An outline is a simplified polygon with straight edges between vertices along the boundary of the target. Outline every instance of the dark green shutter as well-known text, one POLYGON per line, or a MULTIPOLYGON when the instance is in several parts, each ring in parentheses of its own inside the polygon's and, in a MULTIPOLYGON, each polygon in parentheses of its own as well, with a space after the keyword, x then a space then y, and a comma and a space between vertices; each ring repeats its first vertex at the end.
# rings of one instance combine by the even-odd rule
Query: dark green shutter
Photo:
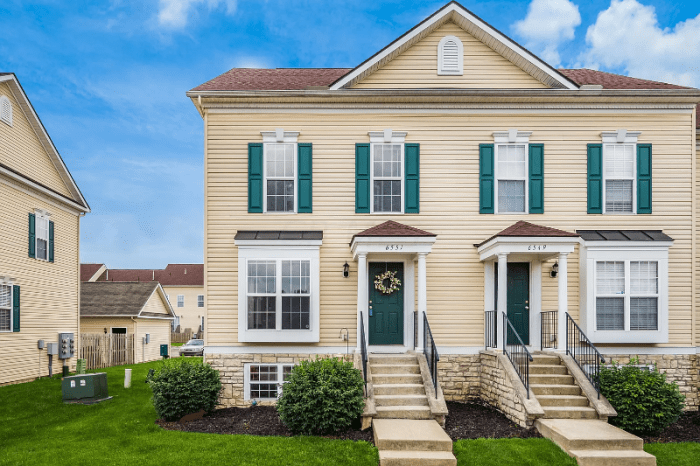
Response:
POLYGON ((298 143, 298 213, 311 213, 312 211, 312 152, 312 143, 298 143))
POLYGON ((356 167, 355 165, 356 183, 355 187, 356 201, 355 213, 370 213, 370 144, 366 143, 357 143, 355 149, 356 167))
POLYGON ((637 214, 652 214, 652 148, 651 144, 637 144, 637 214))
POLYGON ((36 224, 35 214, 29 212, 29 221, 28 232, 29 236, 28 241, 28 253, 30 258, 36 258, 36 229, 35 222, 36 224))
POLYGON ((602 173, 603 167, 602 144, 588 144, 587 151, 588 188, 587 192, 588 214, 602 214, 602 192, 603 186, 602 173))
POLYGON ((49 221, 49 231, 48 252, 48 256, 49 262, 54 262, 54 223, 53 221, 49 221))
POLYGON ((417 143, 407 143, 405 146, 405 201, 404 213, 419 213, 419 202, 420 198, 419 191, 420 152, 420 145, 417 143))
POLYGON ((248 148, 248 212, 253 213, 263 213, 263 143, 249 143, 248 148))
POLYGON ((534 214, 540 214, 544 213, 544 151, 544 144, 529 144, 529 213, 534 214))
POLYGON ((13 332, 20 332, 20 286, 16 285, 13 285, 13 300, 12 304, 13 320, 13 332))
POLYGON ((479 212, 482 214, 494 214, 494 144, 480 144, 479 149, 479 167, 480 179, 479 177, 480 201, 479 212))

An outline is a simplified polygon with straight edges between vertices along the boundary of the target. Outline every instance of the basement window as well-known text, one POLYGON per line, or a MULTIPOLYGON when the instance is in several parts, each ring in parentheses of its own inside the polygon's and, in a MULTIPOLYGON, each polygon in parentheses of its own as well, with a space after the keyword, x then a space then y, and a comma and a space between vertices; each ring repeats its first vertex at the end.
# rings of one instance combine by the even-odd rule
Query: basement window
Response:
POLYGON ((281 394, 283 384, 287 382, 293 366, 293 364, 246 364, 244 367, 244 388, 245 392, 244 397, 245 400, 276 400, 281 394))

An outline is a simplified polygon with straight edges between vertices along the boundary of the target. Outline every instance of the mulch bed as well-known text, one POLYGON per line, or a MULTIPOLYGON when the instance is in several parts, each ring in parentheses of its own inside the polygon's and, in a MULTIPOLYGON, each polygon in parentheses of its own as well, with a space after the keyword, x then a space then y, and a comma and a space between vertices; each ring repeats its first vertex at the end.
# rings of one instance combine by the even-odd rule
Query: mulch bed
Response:
MULTIPOLYGON (((257 406, 248 408, 232 408, 218 409, 203 418, 182 423, 159 420, 155 422, 166 430, 174 430, 192 432, 226 434, 243 434, 263 436, 288 436, 292 435, 280 420, 275 407, 267 406, 257 406)), ((446 431, 453 440, 479 438, 541 437, 535 428, 527 429, 519 427, 499 412, 485 404, 447 402, 449 413, 446 423, 446 431)), ((323 436, 327 438, 351 440, 363 440, 373 444, 373 433, 371 428, 364 431, 360 431, 360 420, 350 430, 335 436, 323 436)))
POLYGON ((700 442, 700 411, 694 411, 683 413, 677 422, 671 425, 657 435, 651 436, 642 436, 645 443, 697 442, 700 442))

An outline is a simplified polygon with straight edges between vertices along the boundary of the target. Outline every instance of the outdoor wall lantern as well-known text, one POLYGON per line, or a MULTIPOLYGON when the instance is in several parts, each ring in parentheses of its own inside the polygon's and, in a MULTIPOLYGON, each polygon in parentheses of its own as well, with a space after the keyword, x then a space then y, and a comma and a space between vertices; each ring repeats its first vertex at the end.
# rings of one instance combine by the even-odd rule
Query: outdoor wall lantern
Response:
POLYGON ((558 273, 558 262, 555 262, 553 266, 552 265, 552 269, 550 272, 550 277, 552 278, 556 278, 558 273))
POLYGON ((107 328, 104 328, 104 333, 107 334, 107 328))
POLYGON ((344 278, 348 278, 349 274, 349 264, 346 262, 343 266, 343 276, 344 278))

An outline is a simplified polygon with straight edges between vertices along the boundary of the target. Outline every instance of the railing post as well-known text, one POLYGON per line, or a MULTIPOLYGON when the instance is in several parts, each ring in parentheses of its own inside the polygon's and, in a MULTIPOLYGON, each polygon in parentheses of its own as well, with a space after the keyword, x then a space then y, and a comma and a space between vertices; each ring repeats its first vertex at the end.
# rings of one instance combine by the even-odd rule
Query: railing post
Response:
MULTIPOLYGON (((507 253, 500 253, 498 256, 498 275, 497 279, 498 285, 497 308, 497 314, 505 316, 507 308, 507 253)), ((499 336, 505 336, 504 322, 502 317, 497 318, 497 334, 499 336)), ((505 351, 505 339, 503 339, 501 347, 505 351)))
POLYGON ((358 287, 357 294, 358 298, 357 307, 358 312, 357 349, 361 351, 360 342, 360 325, 364 326, 363 322, 360 318, 360 315, 364 316, 368 303, 367 292, 368 294, 367 263, 367 254, 358 254, 358 287))
POLYGON ((559 253, 558 260, 558 310, 560 317, 559 321, 558 338, 561 342, 565 337, 564 333, 567 333, 567 328, 566 317, 568 310, 568 272, 567 259, 568 253, 559 253))

